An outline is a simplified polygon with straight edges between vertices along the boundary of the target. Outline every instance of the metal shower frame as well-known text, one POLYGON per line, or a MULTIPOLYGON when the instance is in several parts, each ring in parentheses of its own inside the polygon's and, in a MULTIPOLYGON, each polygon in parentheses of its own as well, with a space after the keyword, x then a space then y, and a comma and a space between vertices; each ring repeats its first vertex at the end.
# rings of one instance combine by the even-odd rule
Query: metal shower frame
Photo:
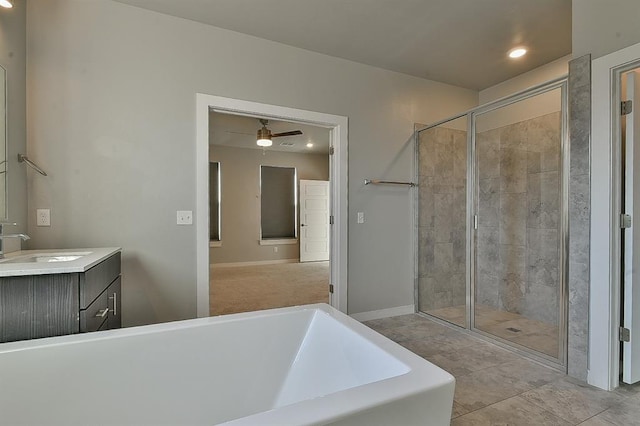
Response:
POLYGON ((430 315, 419 310, 419 252, 419 185, 414 192, 414 294, 415 312, 441 323, 467 332, 475 336, 534 359, 544 364, 565 372, 567 368, 568 326, 568 250, 569 246, 568 221, 569 167, 568 99, 567 75, 463 112, 423 127, 416 126, 414 132, 414 181, 419 183, 419 144, 421 132, 464 117, 467 119, 467 149, 466 246, 466 324, 464 328, 430 315), (560 251, 558 296, 559 306, 559 357, 553 357, 483 331, 475 327, 475 312, 476 262, 476 245, 474 219, 478 211, 478 187, 476 183, 477 169, 476 146, 476 120, 477 116, 557 89, 561 89, 561 152, 559 176, 561 184, 560 210, 560 251))

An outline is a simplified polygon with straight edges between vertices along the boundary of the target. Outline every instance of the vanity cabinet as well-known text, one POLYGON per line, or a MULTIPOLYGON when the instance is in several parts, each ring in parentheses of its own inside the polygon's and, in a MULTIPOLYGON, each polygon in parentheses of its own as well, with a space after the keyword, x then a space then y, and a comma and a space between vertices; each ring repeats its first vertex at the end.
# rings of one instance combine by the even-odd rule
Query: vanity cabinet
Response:
POLYGON ((121 258, 119 251, 84 272, 0 277, 0 342, 6 342, 87 332, 117 328, 121 327, 120 312, 121 290, 121 258))

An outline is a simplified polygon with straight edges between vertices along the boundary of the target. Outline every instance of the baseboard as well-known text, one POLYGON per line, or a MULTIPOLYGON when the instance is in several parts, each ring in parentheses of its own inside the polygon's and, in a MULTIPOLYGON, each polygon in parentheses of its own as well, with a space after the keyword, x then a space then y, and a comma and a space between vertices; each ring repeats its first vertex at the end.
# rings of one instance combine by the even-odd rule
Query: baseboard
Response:
POLYGON ((405 305, 407 306, 402 306, 391 308, 352 314, 350 316, 358 321, 362 322, 367 321, 384 318, 415 313, 415 305, 405 305))
POLYGON ((299 263, 299 259, 284 259, 261 261, 238 262, 226 263, 214 263, 210 264, 210 268, 221 267, 249 266, 269 265, 274 264, 299 263))

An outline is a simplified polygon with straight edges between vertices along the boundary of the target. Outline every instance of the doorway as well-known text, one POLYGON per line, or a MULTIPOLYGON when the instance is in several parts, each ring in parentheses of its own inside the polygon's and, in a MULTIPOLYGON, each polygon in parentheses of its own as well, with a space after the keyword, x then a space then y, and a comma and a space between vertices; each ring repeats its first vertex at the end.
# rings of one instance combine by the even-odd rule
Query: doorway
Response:
MULTIPOLYGON (((635 350, 630 354, 624 355, 625 343, 621 344, 621 339, 626 340, 625 333, 621 326, 629 330, 630 338, 628 343, 640 341, 640 327, 635 326, 636 318, 627 322, 627 315, 637 313, 640 305, 635 294, 638 290, 633 276, 621 277, 628 272, 629 260, 623 264, 622 235, 621 229, 624 225, 625 243, 635 240, 633 222, 639 218, 631 216, 631 228, 627 227, 623 214, 629 214, 637 208, 637 197, 625 198, 623 212, 623 171, 622 158, 629 160, 637 154, 626 147, 623 158, 622 119, 623 75, 640 67, 640 43, 596 59, 592 61, 591 158, 590 177, 591 202, 589 315, 589 362, 588 383, 606 390, 613 390, 619 386, 621 373, 626 362, 639 363, 640 357, 635 350)), ((625 174, 637 174, 635 163, 633 173, 629 169, 627 160, 625 174)), ((630 191, 627 179, 624 191, 630 191)), ((634 246, 632 258, 637 254, 634 246)), ((625 118, 625 127, 630 122, 625 118)), ((633 349, 633 343, 628 346, 633 349)))
POLYGON ((317 303, 329 303, 330 293, 330 154, 330 132, 327 128, 285 121, 210 111, 209 119, 210 135, 209 211, 210 257, 210 315, 219 315, 317 303), (258 146, 257 134, 271 138, 262 143, 269 146, 258 146))
POLYGON ((300 262, 328 262, 330 257, 330 227, 331 217, 329 209, 330 203, 330 182, 327 180, 305 180, 301 179, 299 185, 300 203, 300 227, 299 258, 300 262))
POLYGON ((620 338, 620 380, 628 385, 640 382, 640 313, 637 308, 640 297, 640 278, 638 274, 640 267, 640 226, 635 225, 634 220, 640 218, 640 109, 640 66, 630 69, 622 69, 620 75, 620 113, 619 117, 621 187, 620 210, 622 212, 620 234, 620 338))
POLYGON ((196 94, 196 209, 195 220, 196 224, 197 310, 199 318, 209 316, 210 312, 209 278, 210 274, 209 195, 209 121, 211 111, 222 113, 255 117, 267 120, 278 120, 327 128, 330 133, 330 153, 331 157, 329 169, 330 183, 330 211, 332 220, 329 243, 330 257, 330 284, 334 288, 329 298, 330 304, 343 312, 347 312, 347 146, 347 135, 348 121, 347 117, 259 103, 203 94, 196 94))

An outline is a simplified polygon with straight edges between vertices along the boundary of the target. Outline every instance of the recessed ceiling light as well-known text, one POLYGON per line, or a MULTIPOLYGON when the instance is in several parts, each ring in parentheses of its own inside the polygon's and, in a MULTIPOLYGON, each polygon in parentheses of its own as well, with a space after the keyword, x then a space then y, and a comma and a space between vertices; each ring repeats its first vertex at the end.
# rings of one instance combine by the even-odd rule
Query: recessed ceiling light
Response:
POLYGON ((8 0, 0 0, 0 6, 6 8, 11 8, 13 7, 12 3, 8 0))
POLYGON ((312 148, 313 147, 313 143, 310 143, 310 142, 306 144, 307 149, 308 148, 312 148))
POLYGON ((522 57, 523 56, 527 53, 527 50, 524 48, 520 47, 512 49, 508 52, 508 56, 513 59, 522 57))

